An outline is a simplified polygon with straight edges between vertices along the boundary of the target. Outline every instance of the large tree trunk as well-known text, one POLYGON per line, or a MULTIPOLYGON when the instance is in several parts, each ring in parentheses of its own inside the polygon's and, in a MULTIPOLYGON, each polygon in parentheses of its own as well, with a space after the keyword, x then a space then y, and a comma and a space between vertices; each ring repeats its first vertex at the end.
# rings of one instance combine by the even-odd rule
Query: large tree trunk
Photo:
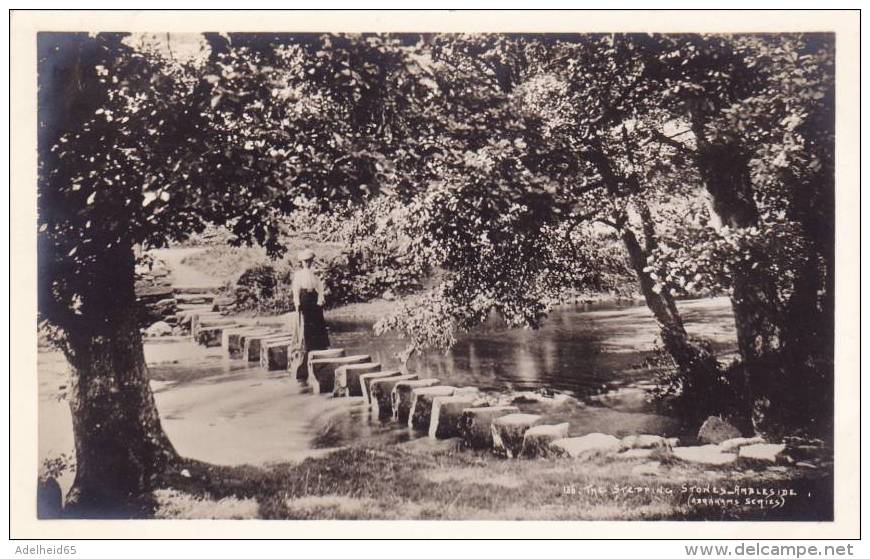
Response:
POLYGON ((162 428, 149 383, 138 320, 134 289, 134 261, 132 248, 107 252, 108 260, 95 278, 93 298, 103 292, 100 300, 83 301, 88 306, 87 321, 76 325, 68 333, 66 352, 73 369, 71 405, 76 453, 76 477, 67 498, 67 512, 73 516, 128 516, 147 512, 141 508, 156 479, 177 456, 162 428))
POLYGON ((664 346, 681 370, 696 377, 699 382, 705 382, 704 378, 711 383, 715 381, 719 373, 719 367, 714 355, 690 340, 672 295, 665 290, 655 288, 655 282, 646 271, 648 254, 641 245, 632 229, 626 225, 621 228, 621 236, 629 257, 629 261, 637 277, 639 286, 646 303, 659 326, 664 346))
MULTIPOLYGON (((771 417, 787 412, 784 401, 775 401, 792 395, 797 388, 790 385, 782 360, 782 312, 779 306, 775 279, 765 266, 758 266, 756 262, 746 261, 732 268, 732 306, 735 318, 738 346, 742 360, 746 411, 757 430, 764 431, 771 427, 771 417)), ((709 142, 704 129, 705 121, 700 111, 694 111, 692 126, 697 145, 697 164, 702 180, 711 199, 713 210, 724 225, 735 229, 759 226, 759 215, 753 192, 749 169, 749 158, 737 144, 721 141, 709 142)))
MULTIPOLYGON (((655 282, 646 270, 649 256, 658 244, 653 218, 647 204, 640 197, 635 203, 641 222, 644 239, 643 246, 629 224, 624 210, 615 211, 613 224, 619 233, 628 254, 630 264, 637 278, 639 287, 647 305, 659 325, 663 346, 675 363, 683 378, 681 398, 684 414, 691 414, 690 419, 698 419, 715 412, 730 412, 732 407, 731 398, 726 397, 727 390, 718 361, 712 353, 690 339, 672 295, 665 289, 655 289, 655 282)), ((637 193, 642 191, 638 175, 622 176, 614 169, 600 141, 593 141, 594 148, 588 154, 601 175, 610 195, 617 199, 625 195, 621 188, 637 193)), ((631 146, 626 144, 626 154, 631 158, 631 146)))

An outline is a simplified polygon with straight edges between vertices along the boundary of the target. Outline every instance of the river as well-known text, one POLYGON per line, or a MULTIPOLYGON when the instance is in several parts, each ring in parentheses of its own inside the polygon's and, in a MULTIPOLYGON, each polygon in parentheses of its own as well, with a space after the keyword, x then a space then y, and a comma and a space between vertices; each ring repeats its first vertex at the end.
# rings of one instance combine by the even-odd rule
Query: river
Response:
MULTIPOLYGON (((523 410, 544 415, 545 422, 571 422, 571 436, 594 432, 615 434, 648 433, 687 437, 696 426, 688 426, 652 406, 645 395, 653 374, 641 364, 654 348, 658 327, 643 305, 574 305, 557 308, 539 330, 508 330, 494 321, 462 337, 449 352, 434 350, 413 357, 408 366, 422 377, 438 377, 443 384, 480 387, 485 392, 497 393, 549 389, 558 397, 523 406, 523 410)), ((169 337, 145 342, 145 352, 163 425, 176 449, 185 456, 219 464, 262 464, 299 460, 350 444, 401 443, 420 437, 402 426, 373 420, 357 399, 336 399, 326 395, 312 395, 309 389, 281 372, 269 372, 223 358, 219 348, 201 348, 185 338, 169 337)), ((65 395, 69 384, 67 363, 58 352, 41 347, 38 360, 39 390, 39 460, 73 452, 71 423, 65 395)), ((735 346, 733 319, 727 298, 682 301, 678 304, 691 334, 709 339, 720 354, 732 353, 735 346)), ((391 366, 404 343, 396 337, 373 337, 369 320, 334 319, 330 323, 332 346, 347 348, 349 352, 370 354, 373 359, 391 366)), ((72 477, 64 476, 61 483, 67 488, 72 477)))

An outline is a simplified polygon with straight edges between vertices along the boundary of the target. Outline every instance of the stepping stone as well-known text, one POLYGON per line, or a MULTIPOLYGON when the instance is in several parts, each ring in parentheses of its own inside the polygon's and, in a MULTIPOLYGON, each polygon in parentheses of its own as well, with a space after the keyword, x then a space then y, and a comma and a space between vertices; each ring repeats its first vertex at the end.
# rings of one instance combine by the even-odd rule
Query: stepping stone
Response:
POLYGON ((362 396, 362 392, 359 379, 360 375, 368 373, 381 372, 381 363, 359 363, 361 364, 345 365, 336 368, 333 395, 336 397, 355 397, 362 396))
POLYGON ((479 393, 473 393, 469 392, 461 393, 457 391, 451 396, 442 396, 433 398, 428 437, 435 439, 443 439, 460 436, 459 428, 460 419, 464 410, 473 406, 475 401, 479 399, 479 393))
POLYGON ((172 288, 177 297, 177 295, 194 295, 211 294, 217 287, 213 285, 197 285, 177 286, 177 285, 172 288))
POLYGON ((552 425, 536 425, 530 428, 525 432, 522 445, 522 455, 531 458, 551 455, 550 444, 556 440, 567 438, 570 424, 568 422, 552 425))
POLYGON ((765 444, 754 444, 740 447, 738 454, 739 458, 763 461, 767 462, 776 463, 778 457, 785 449, 785 444, 765 444))
POLYGON ((371 398, 370 385, 373 380, 402 376, 402 372, 395 370, 391 370, 389 371, 383 371, 367 373, 363 373, 359 375, 359 387, 364 401, 367 405, 371 405, 371 398))
POLYGON ((520 455, 522 450, 524 435, 527 430, 537 424, 541 419, 541 415, 518 413, 513 413, 494 419, 491 424, 491 431, 493 442, 493 448, 496 453, 510 458, 514 458, 520 455))
POLYGON ((679 442, 678 438, 665 438, 657 435, 642 434, 638 435, 631 435, 624 437, 621 441, 620 445, 622 449, 643 449, 666 448, 674 446, 678 446, 679 442))
POLYGON ((177 293, 174 297, 178 303, 187 304, 210 304, 214 302, 215 296, 213 293, 193 293, 189 294, 185 293, 177 293))
POLYGON ((245 334, 262 334, 270 332, 266 329, 248 326, 238 327, 239 328, 224 329, 222 333, 221 345, 224 351, 226 357, 231 359, 240 357, 243 349, 243 338, 245 334))
MULTIPOLYGON (((321 359, 341 357, 345 357, 345 350, 341 347, 321 350, 312 350, 308 352, 303 356, 295 361, 291 358, 292 362, 288 364, 288 369, 295 368, 296 378, 298 380, 308 382, 308 379, 311 375, 311 368, 310 361, 313 359, 321 359)), ((293 371, 290 371, 292 376, 293 371)))
POLYGON ((402 423, 407 423, 410 415, 412 395, 412 391, 416 388, 423 388, 437 385, 441 381, 431 378, 418 380, 400 381, 396 383, 391 394, 391 403, 393 420, 402 423))
POLYGON ((398 376, 372 380, 369 385, 369 392, 372 404, 372 410, 374 415, 379 419, 384 420, 392 418, 392 392, 397 382, 404 381, 413 381, 418 379, 417 374, 407 374, 398 376))
POLYGON ((200 314, 197 319, 192 322, 191 329, 191 334, 195 337, 199 330, 204 327, 215 326, 228 324, 239 325, 235 318, 226 317, 220 314, 214 315, 208 315, 204 316, 200 314))
POLYGON ((556 440, 551 443, 551 450, 554 454, 577 458, 589 454, 617 452, 619 450, 621 441, 617 438, 613 436, 600 433, 592 433, 590 434, 578 437, 564 438, 556 440))
POLYGON ((334 390, 335 373, 335 369, 343 365, 372 362, 370 356, 366 355, 354 355, 341 357, 308 359, 309 369, 309 375, 307 381, 315 394, 322 393, 330 393, 334 390))
POLYGON ((749 445, 762 444, 766 442, 763 437, 758 436, 749 438, 745 437, 740 437, 729 439, 718 444, 722 452, 737 452, 740 447, 749 445))
POLYGON ((289 355, 290 347, 295 344, 296 339, 292 337, 287 337, 282 339, 267 341, 261 344, 260 366, 268 371, 279 370, 287 370, 289 363, 288 359, 289 355))
POLYGON ((219 347, 221 344, 222 335, 224 330, 228 328, 236 327, 238 323, 233 323, 226 325, 205 326, 199 328, 194 338, 196 342, 207 347, 219 347))
POLYGON ((345 357, 345 350, 342 348, 330 348, 332 349, 317 350, 313 350, 308 352, 308 360, 315 359, 343 357, 345 357))
POLYGON ((212 319, 224 317, 221 313, 210 311, 207 312, 191 312, 189 316, 189 325, 191 334, 195 336, 199 322, 204 319, 212 319))
POLYGON ((515 406, 506 405, 502 406, 470 407, 463 410, 459 422, 459 433, 462 437, 464 446, 468 448, 482 449, 491 448, 493 443, 492 439, 491 424, 494 419, 510 414, 519 413, 519 409, 515 406))
POLYGON ((685 461, 695 463, 713 465, 721 465, 734 462, 737 458, 737 454, 728 452, 722 452, 721 448, 716 444, 707 444, 709 445, 673 448, 673 455, 678 458, 685 461))
POLYGON ((213 306, 210 304, 192 304, 176 303, 176 314, 194 311, 195 312, 213 312, 213 306))
POLYGON ((244 337, 243 355, 248 362, 259 362, 261 349, 263 343, 273 340, 277 340, 285 338, 287 333, 278 333, 260 334, 248 335, 244 337))
POLYGON ((425 430, 428 432, 431 417, 432 401, 435 397, 448 396, 452 396, 457 389, 452 386, 432 386, 434 387, 416 388, 412 389, 408 423, 409 427, 418 430, 425 430))
POLYGON ((192 316, 198 312, 205 312, 198 309, 179 309, 175 314, 175 323, 183 330, 188 332, 191 328, 192 316))

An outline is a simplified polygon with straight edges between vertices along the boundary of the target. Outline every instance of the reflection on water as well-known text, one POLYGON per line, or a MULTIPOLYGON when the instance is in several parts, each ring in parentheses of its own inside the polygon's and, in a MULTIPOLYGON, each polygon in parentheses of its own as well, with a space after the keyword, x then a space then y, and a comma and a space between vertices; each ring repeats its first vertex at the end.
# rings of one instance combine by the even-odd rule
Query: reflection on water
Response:
MULTIPOLYGON (((539 330, 509 330, 495 320, 462 337, 451 351, 431 350, 413 357, 408 366, 422 377, 438 377, 442 383, 501 392, 547 387, 577 397, 520 405, 523 412, 542 414, 544 423, 570 422, 572 436, 598 431, 611 434, 649 433, 673 436, 689 432, 693 426, 682 426, 677 418, 662 416, 649 406, 640 386, 651 374, 637 366, 653 347, 659 330, 644 306, 574 307, 556 309, 539 330)), ((150 339, 144 346, 156 402, 167 434, 181 455, 218 464, 263 464, 276 461, 299 460, 327 449, 350 444, 399 443, 421 437, 404 426, 374 419, 358 398, 333 398, 329 395, 312 395, 310 389, 282 372, 265 372, 256 365, 223 358, 220 348, 202 348, 187 338, 150 339)), ((67 401, 62 399, 69 386, 68 365, 58 352, 41 349, 38 362, 40 403, 39 432, 40 459, 73 452, 71 420, 67 401)), ((387 367, 395 367, 404 342, 395 336, 373 337, 369 320, 330 320, 332 343, 353 353, 367 353, 387 367)), ((719 351, 732 351, 734 346, 733 321, 727 299, 709 299, 679 303, 690 333, 710 339, 719 351)), ((63 478, 64 489, 71 480, 63 478)))
MULTIPOLYGON (((475 385, 485 390, 523 390, 545 387, 570 393, 582 399, 612 387, 634 382, 646 373, 638 367, 654 348, 658 335, 658 328, 645 306, 634 305, 597 307, 579 305, 560 308, 552 312, 540 329, 507 329, 495 320, 466 335, 449 351, 429 350, 412 358, 407 367, 423 376, 440 378, 446 384, 475 385)), ((397 366, 396 354, 404 348, 404 342, 396 336, 373 337, 371 333, 371 321, 359 320, 332 321, 331 328, 335 345, 368 354, 388 367, 397 366)), ((685 301, 680 304, 691 332, 711 338, 718 350, 733 349, 733 324, 727 301, 722 299, 685 301)))

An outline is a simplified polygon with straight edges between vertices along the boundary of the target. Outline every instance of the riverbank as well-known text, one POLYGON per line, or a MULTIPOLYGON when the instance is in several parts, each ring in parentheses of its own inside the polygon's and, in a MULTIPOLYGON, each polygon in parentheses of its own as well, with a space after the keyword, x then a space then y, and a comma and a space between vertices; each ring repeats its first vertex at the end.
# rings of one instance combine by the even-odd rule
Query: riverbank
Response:
POLYGON ((702 466, 669 459, 655 462, 640 458, 595 457, 585 460, 565 458, 503 460, 484 452, 458 451, 455 440, 437 441, 421 440, 387 446, 356 445, 296 464, 278 464, 265 468, 220 467, 197 462, 186 462, 165 478, 156 494, 156 518, 207 518, 427 520, 831 520, 832 511, 831 471, 702 466))

